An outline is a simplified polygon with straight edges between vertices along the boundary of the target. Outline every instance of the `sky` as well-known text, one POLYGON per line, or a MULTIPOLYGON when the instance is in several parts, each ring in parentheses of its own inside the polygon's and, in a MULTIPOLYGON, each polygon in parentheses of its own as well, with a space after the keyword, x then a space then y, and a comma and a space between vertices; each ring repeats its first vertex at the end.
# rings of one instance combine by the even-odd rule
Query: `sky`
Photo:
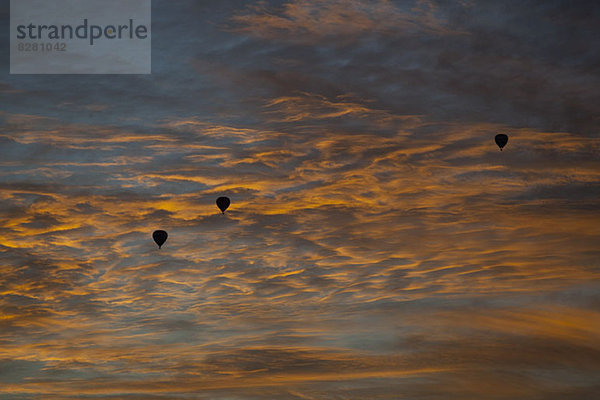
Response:
MULTIPOLYGON (((592 399, 600 389, 600 51, 600 3, 595 1, 371 0, 199 1, 155 0, 152 12, 152 75, 9 75, 9 51, 1 52, 0 91, 0 400, 158 399, 263 400, 396 399, 417 400, 592 399), (153 230, 165 229, 170 236, 160 251, 151 239, 153 230), (214 203, 218 196, 231 197, 231 207, 223 216, 214 203), (498 132, 510 136, 503 152, 493 142, 498 132)), ((8 49, 9 1, 1 1, 2 47, 8 49)))

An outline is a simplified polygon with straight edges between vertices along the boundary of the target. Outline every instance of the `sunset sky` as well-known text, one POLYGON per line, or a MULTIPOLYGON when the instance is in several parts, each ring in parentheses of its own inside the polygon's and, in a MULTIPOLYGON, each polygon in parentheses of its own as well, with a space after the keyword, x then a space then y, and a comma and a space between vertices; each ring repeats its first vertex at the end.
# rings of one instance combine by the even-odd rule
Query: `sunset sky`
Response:
POLYGON ((599 1, 536 0, 322 0, 246 1, 155 0, 152 11, 152 75, 9 75, 9 1, 1 1, 2 70, 0 74, 0 400, 119 399, 286 400, 552 400, 593 399, 600 391, 600 7, 599 1), (231 197, 230 209, 222 216, 214 202, 219 195, 231 197), (159 228, 170 234, 160 251, 151 236, 159 228), (510 135, 503 152, 493 142, 497 133, 510 135))

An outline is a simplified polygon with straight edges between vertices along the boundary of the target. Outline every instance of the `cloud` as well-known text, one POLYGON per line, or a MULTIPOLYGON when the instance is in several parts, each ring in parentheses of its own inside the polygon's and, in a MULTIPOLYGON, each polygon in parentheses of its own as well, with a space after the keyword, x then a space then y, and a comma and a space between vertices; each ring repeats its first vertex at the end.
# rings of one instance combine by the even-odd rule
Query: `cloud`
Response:
POLYGON ((590 16, 558 2, 528 3, 509 8, 490 2, 400 2, 316 1, 250 6, 237 2, 200 3, 184 0, 176 8, 159 4, 156 14, 157 73, 148 77, 2 77, 0 94, 8 107, 0 114, 0 355, 0 397, 58 399, 96 397, 126 398, 299 399, 428 398, 587 398, 597 392, 598 321, 598 141, 594 134, 597 78, 594 74, 590 16), (169 231, 169 239, 160 251, 150 237, 155 228, 169 231), (225 194, 232 199, 231 207, 221 216, 214 199, 225 194), (499 131, 511 136, 501 153, 492 140, 499 131))
POLYGON ((332 38, 355 39, 360 35, 377 33, 389 35, 396 34, 412 35, 422 32, 437 34, 456 34, 461 32, 452 31, 436 14, 436 4, 428 1, 417 1, 411 4, 400 6, 391 1, 381 0, 370 2, 359 0, 339 0, 333 1, 314 0, 306 2, 291 1, 286 3, 277 11, 265 4, 250 6, 247 12, 236 15, 232 19, 236 31, 247 33, 266 39, 284 40, 303 43, 332 38))

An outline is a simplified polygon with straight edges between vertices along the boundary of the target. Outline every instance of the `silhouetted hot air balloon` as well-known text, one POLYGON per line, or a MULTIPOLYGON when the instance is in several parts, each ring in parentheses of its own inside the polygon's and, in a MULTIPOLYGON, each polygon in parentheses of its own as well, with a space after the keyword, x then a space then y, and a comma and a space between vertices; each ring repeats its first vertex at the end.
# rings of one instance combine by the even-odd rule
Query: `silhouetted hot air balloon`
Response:
POLYGON ((226 209, 229 207, 230 203, 230 199, 227 197, 219 197, 216 201, 216 203, 218 207, 222 212, 224 214, 226 209))
POLYGON ((502 152, 503 146, 504 148, 508 141, 508 136, 505 134, 497 134, 495 137, 495 142, 501 150, 502 152))
POLYGON ((154 240, 159 247, 159 249, 160 249, 162 245, 166 242, 168 235, 166 231, 162 230, 158 230, 154 231, 152 236, 154 240))

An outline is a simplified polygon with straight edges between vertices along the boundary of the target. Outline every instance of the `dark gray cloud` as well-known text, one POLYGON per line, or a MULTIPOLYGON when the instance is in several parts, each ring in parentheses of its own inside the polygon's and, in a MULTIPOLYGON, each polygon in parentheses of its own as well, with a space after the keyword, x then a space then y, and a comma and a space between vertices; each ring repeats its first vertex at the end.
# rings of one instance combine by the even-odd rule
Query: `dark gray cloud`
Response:
MULTIPOLYGON (((376 1, 332 0, 246 2, 177 0, 153 2, 153 74, 148 76, 50 76, 0 75, 0 368, 0 397, 23 399, 146 398, 243 399, 396 399, 400 392, 406 399, 543 399, 590 398, 597 391, 598 355, 598 186, 599 176, 597 39, 598 6, 593 2, 376 1), (154 229, 167 229, 169 240, 159 251, 150 238, 154 229), (231 208, 222 216, 213 201, 223 194, 232 198, 231 208), (502 153, 492 142, 496 132, 507 132, 511 139, 502 153)), ((0 19, 8 22, 8 8, 1 6, 0 19)))

